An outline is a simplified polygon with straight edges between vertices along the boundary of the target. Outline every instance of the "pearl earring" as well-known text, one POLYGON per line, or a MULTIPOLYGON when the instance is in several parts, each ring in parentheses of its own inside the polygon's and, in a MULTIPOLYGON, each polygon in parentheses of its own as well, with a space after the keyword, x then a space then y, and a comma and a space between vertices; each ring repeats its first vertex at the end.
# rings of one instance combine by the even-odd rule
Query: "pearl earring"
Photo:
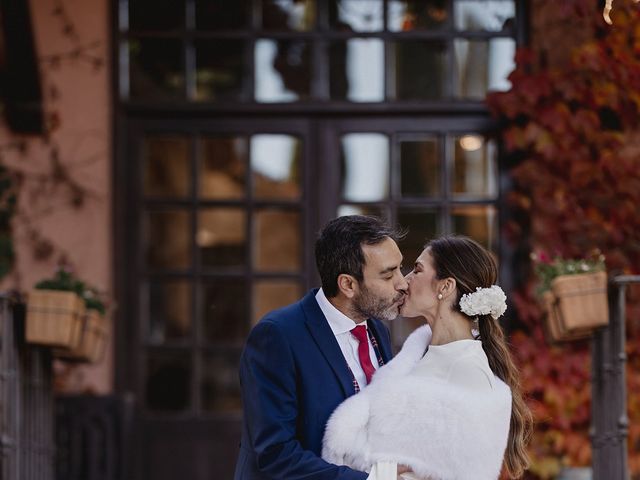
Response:
POLYGON ((441 299, 442 301, 443 297, 442 293, 439 293, 437 297, 440 301, 441 299))

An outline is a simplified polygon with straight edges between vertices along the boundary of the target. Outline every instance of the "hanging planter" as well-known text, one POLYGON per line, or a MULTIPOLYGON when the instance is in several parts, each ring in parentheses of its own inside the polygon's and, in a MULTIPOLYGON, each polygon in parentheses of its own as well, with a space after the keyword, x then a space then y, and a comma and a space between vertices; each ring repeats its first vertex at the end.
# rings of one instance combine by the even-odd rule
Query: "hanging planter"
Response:
POLYGON ((53 347, 53 353, 60 358, 84 362, 97 362, 102 358, 107 342, 108 328, 105 316, 106 308, 95 290, 76 278, 68 271, 60 268, 54 278, 39 282, 28 296, 26 326, 26 338, 29 343, 53 347))
POLYGON ((80 340, 75 347, 59 348, 54 350, 54 354, 58 357, 63 359, 82 362, 96 363, 102 359, 106 349, 108 334, 107 321, 104 315, 94 309, 88 309, 82 317, 82 331, 80 340))
POLYGON ((552 261, 543 255, 533 255, 533 259, 537 262, 536 271, 540 279, 543 305, 546 312, 545 329, 551 341, 569 341, 585 338, 591 335, 595 329, 606 326, 609 320, 607 288, 607 275, 604 269, 604 258, 600 255, 593 259, 570 260, 556 259, 552 261))
POLYGON ((56 347, 71 348, 77 348, 81 340, 83 324, 84 302, 77 293, 73 292, 49 290, 33 290, 28 296, 25 336, 28 343, 56 347))

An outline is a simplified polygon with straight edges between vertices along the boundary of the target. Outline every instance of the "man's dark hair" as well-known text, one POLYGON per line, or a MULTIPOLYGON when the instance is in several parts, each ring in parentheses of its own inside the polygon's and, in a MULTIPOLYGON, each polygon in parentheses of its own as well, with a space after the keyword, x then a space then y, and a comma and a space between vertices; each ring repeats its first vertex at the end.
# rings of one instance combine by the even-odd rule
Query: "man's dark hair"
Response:
POLYGON ((397 242, 403 237, 402 233, 388 226, 379 218, 372 216, 351 215, 336 218, 330 221, 321 231, 315 246, 316 263, 325 295, 330 298, 336 296, 338 292, 337 279, 340 274, 348 274, 354 277, 359 281, 363 281, 363 268, 365 261, 362 245, 377 245, 389 237, 397 242))

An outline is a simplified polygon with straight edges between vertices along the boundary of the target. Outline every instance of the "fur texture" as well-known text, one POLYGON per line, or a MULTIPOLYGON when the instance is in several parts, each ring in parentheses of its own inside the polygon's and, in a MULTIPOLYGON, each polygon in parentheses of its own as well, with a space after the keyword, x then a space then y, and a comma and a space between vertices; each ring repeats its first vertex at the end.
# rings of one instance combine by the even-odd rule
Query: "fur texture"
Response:
POLYGON ((400 353, 374 375, 372 383, 359 394, 351 397, 338 407, 329 420, 323 442, 323 458, 331 463, 350 466, 367 473, 377 461, 393 461, 407 465, 421 478, 437 480, 493 480, 499 477, 508 436, 511 410, 511 396, 509 387, 496 377, 492 389, 481 394, 468 387, 425 375, 412 373, 413 368, 422 357, 431 337, 430 328, 426 326, 418 329, 408 338, 400 353))

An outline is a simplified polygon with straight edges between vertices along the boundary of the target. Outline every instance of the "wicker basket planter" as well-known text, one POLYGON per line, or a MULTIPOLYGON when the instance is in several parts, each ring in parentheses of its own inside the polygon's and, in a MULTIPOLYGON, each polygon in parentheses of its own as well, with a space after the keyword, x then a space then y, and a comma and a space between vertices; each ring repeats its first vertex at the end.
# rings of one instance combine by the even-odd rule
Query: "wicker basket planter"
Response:
POLYGON ((106 318, 95 310, 91 309, 86 311, 82 318, 82 334, 79 344, 74 348, 60 348, 54 350, 55 355, 61 358, 76 361, 94 363, 102 359, 106 348, 108 332, 106 318))
POLYGON ((77 348, 81 340, 82 334, 84 308, 84 301, 74 292, 50 290, 34 290, 29 293, 27 303, 26 330, 26 340, 30 343, 55 347, 72 348, 77 348))
POLYGON ((573 340, 587 337, 597 328, 607 325, 609 319, 607 289, 607 272, 590 273, 558 276, 551 283, 551 291, 544 294, 543 298, 547 314, 547 330, 552 340, 557 341, 573 340))

